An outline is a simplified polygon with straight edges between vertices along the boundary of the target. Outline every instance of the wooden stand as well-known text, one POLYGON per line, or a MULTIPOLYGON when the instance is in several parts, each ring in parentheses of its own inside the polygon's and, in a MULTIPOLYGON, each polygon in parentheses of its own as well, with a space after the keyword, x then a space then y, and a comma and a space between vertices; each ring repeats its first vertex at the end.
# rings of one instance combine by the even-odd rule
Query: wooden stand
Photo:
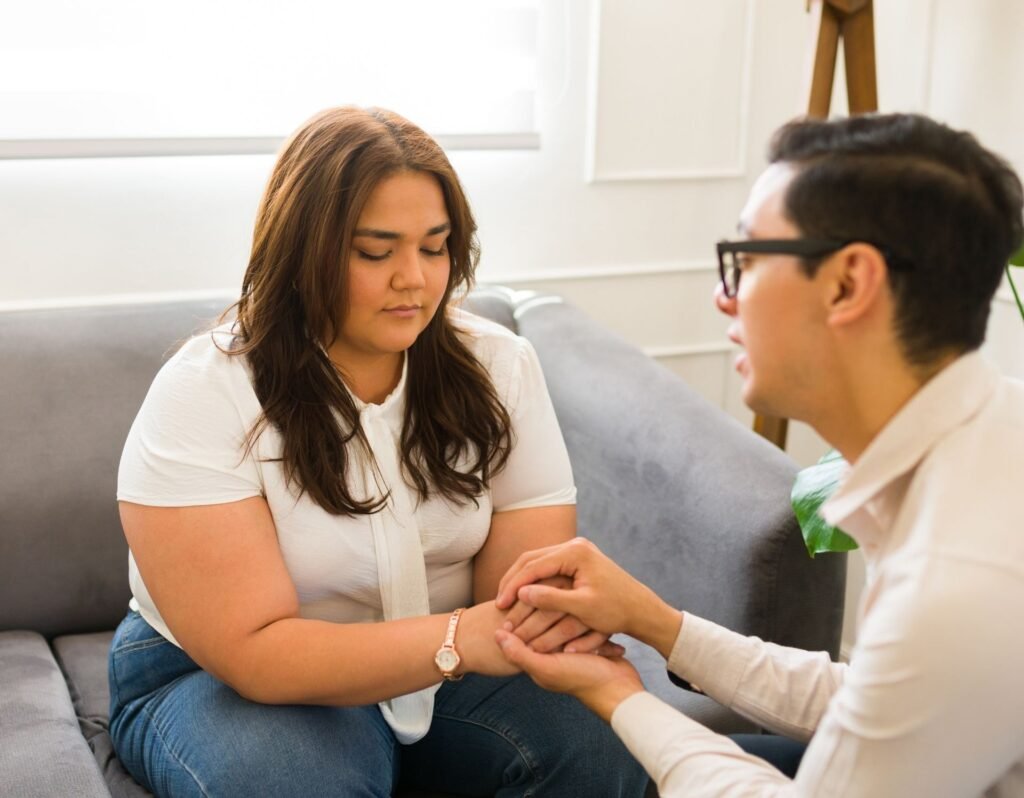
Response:
MULTIPOLYGON (((873 0, 807 0, 808 11, 812 14, 814 24, 808 59, 809 64, 806 91, 807 117, 826 119, 829 115, 840 37, 843 43, 849 114, 869 113, 878 110, 874 36, 873 0)), ((780 448, 785 449, 789 419, 755 415, 753 430, 780 448)))

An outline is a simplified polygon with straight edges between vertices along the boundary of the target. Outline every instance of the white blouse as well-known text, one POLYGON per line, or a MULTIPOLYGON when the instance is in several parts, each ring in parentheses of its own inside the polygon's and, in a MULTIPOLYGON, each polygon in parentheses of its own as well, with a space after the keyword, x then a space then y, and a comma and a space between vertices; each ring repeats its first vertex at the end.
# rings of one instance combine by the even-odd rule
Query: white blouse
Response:
MULTIPOLYGON (((261 413, 246 358, 223 353, 232 340, 230 324, 192 339, 167 362, 156 377, 127 437, 118 475, 118 500, 153 506, 212 505, 263 495, 271 509, 285 563, 299 595, 300 616, 340 623, 371 622, 445 612, 472 603, 472 560, 487 538, 492 513, 522 508, 574 504, 576 494, 567 454, 537 357, 530 343, 497 324, 455 309, 448 311, 471 351, 486 369, 512 420, 513 448, 506 465, 476 502, 459 506, 437 495, 423 502, 402 476, 400 465, 400 441, 406 393, 406 367, 395 390, 380 404, 366 404, 353 396, 383 484, 379 484, 371 463, 354 447, 347 480, 356 498, 379 497, 390 490, 390 500, 381 512, 353 517, 333 516, 286 484, 280 461, 281 439, 277 429, 267 427, 249 454, 244 456, 244 439, 261 413)), ((381 709, 401 742, 419 740, 429 728, 435 687, 381 703, 381 709)), ((177 644, 155 605, 130 554, 131 605, 163 636, 177 644)))

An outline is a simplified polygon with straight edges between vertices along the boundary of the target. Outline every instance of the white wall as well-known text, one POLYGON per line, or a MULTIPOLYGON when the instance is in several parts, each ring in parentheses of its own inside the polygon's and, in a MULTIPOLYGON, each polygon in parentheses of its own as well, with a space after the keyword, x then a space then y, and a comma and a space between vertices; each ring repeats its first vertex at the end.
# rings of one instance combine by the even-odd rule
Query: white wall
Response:
MULTIPOLYGON (((548 0, 542 4, 540 151, 452 153, 477 213, 484 255, 479 280, 561 292, 685 377, 712 401, 749 423, 750 413, 740 404, 723 322, 710 305, 715 273, 713 243, 731 233, 748 187, 762 167, 769 132, 801 110, 810 22, 801 0, 548 0)), ((0 162, 0 305, 86 301, 113 295, 220 291, 237 287, 245 264, 256 203, 272 162, 270 155, 190 158, 0 162)), ((905 0, 875 3, 881 109, 921 110, 973 131, 1024 170, 1024 106, 1016 101, 1019 74, 1024 74, 1024 5, 1010 0, 905 0)), ((995 305, 988 352, 1006 372, 1024 376, 1024 333, 1006 288, 995 305)), ((813 462, 826 447, 808 428, 794 424, 789 451, 803 465, 813 462)), ((848 606, 854 607, 863 578, 859 558, 852 557, 848 606)), ((833 109, 846 108, 840 87, 833 109)))

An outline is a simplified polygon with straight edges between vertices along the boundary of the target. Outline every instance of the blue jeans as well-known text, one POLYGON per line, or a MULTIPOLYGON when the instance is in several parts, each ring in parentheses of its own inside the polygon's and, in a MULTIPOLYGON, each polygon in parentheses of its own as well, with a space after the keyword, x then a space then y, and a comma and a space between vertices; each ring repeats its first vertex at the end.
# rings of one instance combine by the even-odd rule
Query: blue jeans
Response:
POLYGON ((423 739, 412 745, 399 745, 377 706, 341 707, 260 704, 249 701, 198 667, 183 651, 170 643, 132 611, 115 632, 109 663, 111 697, 110 734, 120 760, 135 779, 158 796, 331 796, 387 798, 397 785, 475 796, 543 796, 593 798, 643 795, 649 778, 609 728, 572 698, 545 692, 524 676, 501 678, 469 675, 461 681, 445 683, 437 693, 432 728, 423 739))
POLYGON ((769 734, 734 734, 729 736, 747 753, 760 757, 791 779, 795 777, 808 744, 777 735, 769 734))

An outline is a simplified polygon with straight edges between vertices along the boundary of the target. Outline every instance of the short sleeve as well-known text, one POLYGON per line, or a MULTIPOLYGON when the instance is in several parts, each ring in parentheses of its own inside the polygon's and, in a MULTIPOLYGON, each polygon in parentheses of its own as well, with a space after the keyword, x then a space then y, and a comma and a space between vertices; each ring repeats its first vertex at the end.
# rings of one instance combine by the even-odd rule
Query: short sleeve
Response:
POLYGON ((189 341, 158 373, 128 434, 118 472, 118 500, 156 506, 191 506, 233 502, 263 494, 260 470, 253 453, 246 453, 245 439, 253 420, 252 407, 259 407, 241 359, 218 350, 211 334, 189 341))
POLYGON ((504 469, 493 478, 491 486, 494 512, 534 507, 575 504, 576 492, 568 455, 537 355, 527 339, 517 338, 518 350, 511 368, 506 404, 512 422, 513 446, 504 469))

